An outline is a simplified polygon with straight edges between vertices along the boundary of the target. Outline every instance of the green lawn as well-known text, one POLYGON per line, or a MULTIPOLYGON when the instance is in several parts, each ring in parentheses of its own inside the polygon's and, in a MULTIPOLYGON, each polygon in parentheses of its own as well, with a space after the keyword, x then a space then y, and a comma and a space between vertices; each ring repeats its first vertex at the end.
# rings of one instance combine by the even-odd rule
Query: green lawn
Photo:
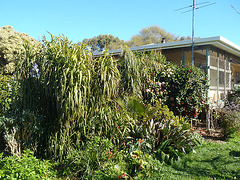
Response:
POLYGON ((222 143, 212 142, 206 142, 196 148, 196 153, 191 153, 187 155, 179 161, 174 163, 170 166, 164 165, 160 173, 154 174, 153 175, 152 179, 194 179, 240 179, 240 137, 236 137, 222 143))

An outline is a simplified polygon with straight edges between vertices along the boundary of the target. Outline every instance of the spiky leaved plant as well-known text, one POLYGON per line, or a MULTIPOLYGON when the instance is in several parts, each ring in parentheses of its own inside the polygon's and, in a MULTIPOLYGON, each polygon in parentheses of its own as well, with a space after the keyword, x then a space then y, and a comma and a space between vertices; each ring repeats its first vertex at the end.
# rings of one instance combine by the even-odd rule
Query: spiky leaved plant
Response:
POLYGON ((18 76, 22 86, 22 108, 31 110, 36 113, 41 114, 45 117, 41 125, 41 135, 38 141, 38 150, 41 154, 44 152, 49 155, 54 154, 58 158, 62 158, 67 152, 70 146, 78 146, 84 139, 88 138, 92 135, 101 134, 107 135, 111 134, 111 130, 117 129, 120 116, 116 114, 114 103, 111 102, 111 98, 115 96, 119 82, 120 77, 116 62, 112 57, 107 55, 97 58, 93 58, 91 52, 87 50, 84 45, 79 46, 69 41, 67 37, 62 36, 58 37, 51 36, 50 41, 43 37, 43 45, 41 51, 34 51, 30 46, 26 45, 23 53, 18 62, 18 76))

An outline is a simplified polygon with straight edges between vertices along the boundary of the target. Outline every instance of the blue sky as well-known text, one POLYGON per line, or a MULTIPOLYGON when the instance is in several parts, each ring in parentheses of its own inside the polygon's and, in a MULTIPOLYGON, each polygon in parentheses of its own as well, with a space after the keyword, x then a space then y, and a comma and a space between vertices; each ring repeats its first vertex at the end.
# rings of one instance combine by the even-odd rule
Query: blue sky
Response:
MULTIPOLYGON (((123 40, 129 40, 132 36, 137 34, 143 27, 147 27, 152 25, 156 25, 176 35, 183 36, 191 36, 192 28, 192 12, 181 14, 182 11, 173 11, 192 4, 192 0, 121 0, 117 1, 111 0, 26 0, 0 0, 1 6, 0 17, 0 26, 11 25, 17 32, 23 32, 28 34, 36 39, 41 39, 41 35, 47 35, 47 30, 54 35, 64 34, 75 42, 81 41, 85 38, 91 38, 100 34, 111 34, 123 40)), ((211 3, 215 2, 217 4, 196 10, 195 27, 195 36, 200 37, 208 37, 220 35, 239 45, 240 45, 240 15, 235 12, 231 5, 240 11, 240 0, 210 0, 211 3)), ((198 4, 209 0, 196 0, 198 4)))

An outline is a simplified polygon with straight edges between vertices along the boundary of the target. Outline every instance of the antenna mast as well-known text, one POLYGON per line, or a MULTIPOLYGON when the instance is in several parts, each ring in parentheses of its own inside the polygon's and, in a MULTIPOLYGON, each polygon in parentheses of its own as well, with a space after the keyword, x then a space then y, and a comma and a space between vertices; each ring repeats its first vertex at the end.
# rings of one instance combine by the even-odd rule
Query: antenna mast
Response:
POLYGON ((209 2, 209 1, 201 3, 196 4, 195 0, 193 0, 193 4, 189 6, 185 7, 175 10, 176 11, 184 9, 191 7, 193 9, 191 10, 190 10, 182 12, 182 13, 186 13, 187 12, 192 11, 192 67, 194 64, 194 36, 195 20, 195 10, 198 9, 208 6, 215 4, 216 4, 216 2, 212 3, 209 2), (199 5, 202 4, 207 4, 199 7, 198 7, 195 5, 199 5))
POLYGON ((240 13, 232 4, 231 6, 239 15, 240 13))
POLYGON ((195 0, 193 0, 193 2, 192 9, 193 7, 192 12, 192 66, 194 66, 194 31, 195 17, 195 9, 196 7, 195 0))

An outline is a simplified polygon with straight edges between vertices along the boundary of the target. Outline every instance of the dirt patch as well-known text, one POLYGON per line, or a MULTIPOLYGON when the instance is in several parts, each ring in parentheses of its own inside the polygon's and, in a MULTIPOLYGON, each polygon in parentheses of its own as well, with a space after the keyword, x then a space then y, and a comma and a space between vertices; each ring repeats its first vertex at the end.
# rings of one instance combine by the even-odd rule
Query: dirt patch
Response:
POLYGON ((196 127, 193 127, 194 130, 205 139, 206 139, 206 141, 221 143, 225 143, 224 138, 221 132, 221 129, 213 129, 207 130, 204 124, 198 123, 196 127))

